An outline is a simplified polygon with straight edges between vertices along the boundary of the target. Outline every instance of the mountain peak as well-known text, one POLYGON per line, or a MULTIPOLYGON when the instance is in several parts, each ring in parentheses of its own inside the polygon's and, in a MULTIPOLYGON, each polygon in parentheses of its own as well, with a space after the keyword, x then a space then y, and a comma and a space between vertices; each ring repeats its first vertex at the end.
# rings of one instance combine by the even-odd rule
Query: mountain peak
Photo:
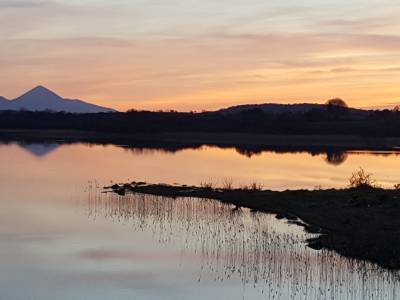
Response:
POLYGON ((18 98, 16 99, 31 98, 36 98, 38 97, 45 98, 53 100, 62 100, 62 97, 61 97, 49 89, 43 86, 40 85, 30 90, 18 98))
POLYGON ((30 91, 34 91, 47 92, 51 92, 52 91, 47 88, 41 85, 39 85, 37 86, 30 91))

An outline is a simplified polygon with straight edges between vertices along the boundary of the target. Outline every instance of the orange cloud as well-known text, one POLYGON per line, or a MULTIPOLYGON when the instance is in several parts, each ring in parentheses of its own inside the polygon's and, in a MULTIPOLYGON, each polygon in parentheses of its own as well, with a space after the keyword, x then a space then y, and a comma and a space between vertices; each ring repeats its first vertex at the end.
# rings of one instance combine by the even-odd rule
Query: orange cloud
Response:
POLYGON ((400 57, 400 37, 368 34, 329 34, 301 33, 295 34, 245 34, 233 35, 221 34, 176 38, 153 38, 130 40, 104 38, 41 40, 23 39, 9 40, 0 45, 0 91, 10 98, 27 89, 38 84, 47 85, 68 98, 81 98, 98 104, 112 106, 122 110, 130 108, 173 109, 187 110, 194 109, 209 109, 246 102, 292 102, 307 101, 320 102, 334 96, 344 97, 355 106, 377 105, 386 102, 396 102, 399 94, 400 57))

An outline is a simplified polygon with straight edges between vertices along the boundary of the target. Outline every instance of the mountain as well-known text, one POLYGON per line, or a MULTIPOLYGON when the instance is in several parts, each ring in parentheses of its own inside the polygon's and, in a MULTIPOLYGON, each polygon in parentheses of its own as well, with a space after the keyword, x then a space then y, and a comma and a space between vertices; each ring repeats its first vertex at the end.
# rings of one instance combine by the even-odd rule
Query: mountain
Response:
POLYGON ((62 111, 72 113, 90 113, 111 112, 115 112, 115 110, 88 103, 81 100, 71 99, 64 99, 52 91, 42 86, 38 86, 19 97, 13 100, 8 100, 4 98, 0 98, 0 110, 18 110, 41 111, 46 111, 46 110, 58 112, 62 111))
POLYGON ((6 108, 8 104, 9 101, 5 98, 1 96, 0 97, 0 110, 2 110, 6 108))

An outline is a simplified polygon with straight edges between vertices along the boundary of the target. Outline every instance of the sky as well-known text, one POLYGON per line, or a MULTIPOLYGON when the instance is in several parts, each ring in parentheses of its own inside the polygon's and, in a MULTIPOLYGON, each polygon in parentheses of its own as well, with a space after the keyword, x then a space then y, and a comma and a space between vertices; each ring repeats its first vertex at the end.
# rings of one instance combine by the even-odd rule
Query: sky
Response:
POLYGON ((254 0, 101 0, 0 0, 0 95, 11 99, 38 85, 43 85, 68 98, 77 98, 123 110, 132 108, 145 109, 209 110, 244 103, 294 103, 305 102, 322 103, 333 97, 342 97, 350 106, 359 107, 384 106, 400 102, 400 0, 394 0, 302 0, 282 0, 278 1, 254 0))

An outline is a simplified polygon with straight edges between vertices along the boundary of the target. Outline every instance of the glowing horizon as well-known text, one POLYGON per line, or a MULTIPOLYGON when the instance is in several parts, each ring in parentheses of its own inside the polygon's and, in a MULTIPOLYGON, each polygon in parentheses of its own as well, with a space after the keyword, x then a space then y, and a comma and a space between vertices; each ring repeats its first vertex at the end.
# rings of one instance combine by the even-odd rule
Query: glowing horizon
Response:
POLYGON ((351 3, 341 0, 323 2, 315 0, 298 1, 286 0, 274 3, 257 0, 214 1, 142 0, 115 0, 110 4, 103 0, 60 0, 56 1, 0 0, 0 15, 2 19, 0 53, 0 95, 12 99, 38 85, 43 85, 68 98, 78 98, 89 102, 122 110, 133 108, 143 109, 209 110, 238 104, 271 102, 282 103, 298 103, 303 102, 322 103, 333 97, 343 98, 351 107, 370 107, 400 103, 400 24, 397 20, 400 10, 400 6, 388 0, 367 2, 358 0, 351 3))

